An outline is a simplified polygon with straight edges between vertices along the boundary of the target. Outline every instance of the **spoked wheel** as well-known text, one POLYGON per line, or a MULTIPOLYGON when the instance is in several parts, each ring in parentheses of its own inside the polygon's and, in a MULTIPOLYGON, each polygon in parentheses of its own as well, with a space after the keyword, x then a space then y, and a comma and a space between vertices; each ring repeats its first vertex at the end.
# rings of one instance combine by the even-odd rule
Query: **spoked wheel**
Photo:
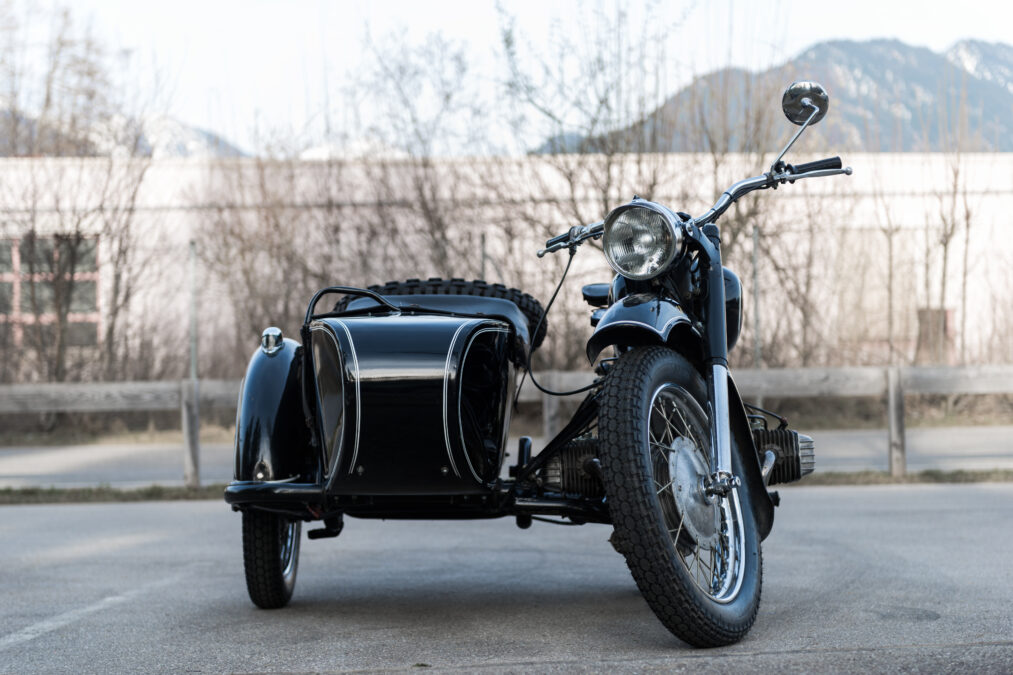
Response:
MULTIPOLYGON (((680 355, 664 347, 637 348, 623 355, 609 374, 602 396, 599 424, 599 439, 606 489, 617 542, 645 599, 664 625, 678 637, 691 645, 706 647, 732 644, 743 637, 754 621, 759 604, 762 568, 759 539, 744 483, 724 497, 708 495, 706 489, 710 471, 710 425, 706 407, 706 387, 698 372, 680 355)), ((733 452, 733 472, 742 475, 737 452, 733 452)))
POLYGON ((244 565, 248 591, 251 599, 257 606, 266 609, 280 608, 288 603, 294 590, 299 556, 301 532, 301 522, 276 514, 249 509, 243 512, 243 527, 244 565))

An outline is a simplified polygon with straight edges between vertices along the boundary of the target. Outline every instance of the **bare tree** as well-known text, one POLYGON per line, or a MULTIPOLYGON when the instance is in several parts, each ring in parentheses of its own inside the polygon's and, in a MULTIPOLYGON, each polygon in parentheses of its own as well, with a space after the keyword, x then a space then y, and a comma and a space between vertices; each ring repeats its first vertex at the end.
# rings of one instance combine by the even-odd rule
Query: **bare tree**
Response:
MULTIPOLYGON (((547 53, 526 42, 509 15, 502 15, 502 45, 506 76, 502 106, 509 112, 517 146, 524 151, 533 151, 527 144, 539 142, 533 153, 545 170, 531 173, 540 193, 548 196, 557 216, 547 220, 539 207, 524 215, 540 237, 553 234, 560 228, 596 221, 615 206, 636 194, 647 199, 658 198, 660 189, 674 189, 672 164, 663 153, 672 150, 679 132, 678 120, 661 110, 672 86, 670 35, 682 19, 666 22, 660 12, 650 11, 635 26, 626 10, 618 6, 611 15, 599 8, 577 11, 574 21, 580 25, 581 41, 571 39, 568 33, 558 32, 547 53)), ((667 194, 669 201, 677 195, 667 194)))
POLYGON ((969 130, 966 73, 961 73, 961 85, 954 96, 941 96, 939 120, 939 140, 945 155, 946 189, 937 194, 938 210, 938 225, 926 224, 924 265, 926 306, 921 313, 927 325, 920 327, 919 344, 920 358, 943 364, 951 360, 951 339, 950 312, 947 306, 951 247, 958 232, 964 231, 964 250, 961 273, 961 303, 960 360, 963 364, 967 360, 966 336, 967 294, 970 233, 973 223, 974 209, 971 204, 966 165, 967 152, 984 146, 979 134, 971 134, 969 130), (930 282, 935 249, 938 245, 939 284, 934 308, 930 282))
POLYGON ((471 163, 445 160, 450 156, 473 155, 486 138, 487 114, 474 74, 470 72, 464 47, 434 33, 419 44, 410 43, 403 35, 391 35, 380 43, 369 42, 372 65, 354 86, 354 95, 358 101, 372 101, 378 108, 368 123, 362 124, 362 131, 378 148, 365 162, 368 180, 367 190, 377 209, 363 215, 367 220, 399 218, 405 235, 417 235, 420 246, 414 246, 416 270, 413 276, 424 275, 426 268, 443 277, 461 276, 478 271, 467 252, 475 248, 475 229, 463 227, 474 213, 471 202, 474 195, 471 163), (427 252, 429 260, 422 259, 421 253, 427 252))
POLYGON ((84 375, 114 377, 122 370, 121 335, 122 315, 133 294, 134 283, 145 267, 138 263, 132 233, 136 202, 150 159, 144 145, 141 125, 113 77, 124 68, 126 55, 112 53, 87 30, 78 27, 68 9, 59 9, 41 17, 29 6, 23 23, 8 6, 0 15, 3 53, 0 63, 0 88, 5 94, 3 115, 7 132, 5 155, 21 158, 0 191, 0 203, 10 216, 4 234, 11 249, 13 274, 18 298, 9 321, 31 356, 16 376, 60 381, 84 375), (50 18, 52 32, 42 49, 28 40, 28 22, 50 18), (105 253, 113 263, 108 293, 101 287, 98 260, 105 253), (43 65, 39 71, 28 65, 39 55, 43 65), (101 343, 100 359, 93 356, 101 343), (109 311, 99 316, 99 305, 109 311), (97 327, 104 323, 101 338, 97 327))

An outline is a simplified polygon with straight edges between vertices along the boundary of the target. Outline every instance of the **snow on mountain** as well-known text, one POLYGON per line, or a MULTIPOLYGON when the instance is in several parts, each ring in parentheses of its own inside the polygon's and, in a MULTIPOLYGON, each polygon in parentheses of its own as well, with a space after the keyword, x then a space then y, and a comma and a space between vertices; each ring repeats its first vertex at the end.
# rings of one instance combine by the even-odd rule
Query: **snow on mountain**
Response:
POLYGON ((191 126, 166 116, 153 116, 146 119, 143 124, 144 138, 153 159, 172 158, 228 158, 245 156, 244 152, 215 133, 191 126))
POLYGON ((404 151, 371 138, 363 137, 343 143, 329 142, 309 147, 301 151, 298 156, 300 160, 313 161, 345 160, 369 158, 374 159, 397 160, 407 159, 409 155, 404 151))
POLYGON ((955 43, 946 53, 946 58, 952 63, 979 79, 997 84, 1013 94, 1013 46, 1001 43, 990 43, 973 40, 965 40, 955 43))

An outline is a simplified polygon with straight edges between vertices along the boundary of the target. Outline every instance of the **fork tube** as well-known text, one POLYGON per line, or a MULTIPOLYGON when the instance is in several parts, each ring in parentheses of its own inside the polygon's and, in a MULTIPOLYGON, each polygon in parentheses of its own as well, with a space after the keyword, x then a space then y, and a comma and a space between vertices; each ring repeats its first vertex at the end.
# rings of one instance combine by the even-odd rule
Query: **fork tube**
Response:
POLYGON ((711 469, 714 474, 731 474, 731 451, 728 394, 728 388, 727 384, 728 372, 727 367, 721 364, 713 364, 708 381, 709 397, 712 402, 714 412, 711 433, 712 437, 711 469))
POLYGON ((731 448, 728 398, 727 335, 724 279, 719 240, 714 225, 703 230, 712 245, 712 250, 706 251, 709 262, 707 273, 707 305, 706 328, 709 372, 707 373, 708 395, 712 408, 711 443, 711 470, 716 476, 731 475, 731 448))

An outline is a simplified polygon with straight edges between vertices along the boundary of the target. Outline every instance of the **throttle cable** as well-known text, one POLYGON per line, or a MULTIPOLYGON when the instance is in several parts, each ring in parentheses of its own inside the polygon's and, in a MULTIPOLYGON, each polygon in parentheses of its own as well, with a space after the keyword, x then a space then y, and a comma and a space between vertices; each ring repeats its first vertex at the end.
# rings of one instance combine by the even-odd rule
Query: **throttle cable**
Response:
POLYGON ((531 355, 534 349, 534 339, 545 320, 549 311, 554 303, 571 267, 576 251, 576 246, 572 244, 569 248, 569 257, 560 280, 543 312, 532 333, 532 343, 525 355, 525 371, 514 398, 514 408, 516 409, 517 403, 524 381, 523 377, 530 377, 531 381, 538 390, 546 394, 554 396, 568 396, 583 393, 599 386, 605 378, 599 378, 590 384, 570 391, 559 392, 548 389, 539 384, 535 378, 531 366, 531 355))

